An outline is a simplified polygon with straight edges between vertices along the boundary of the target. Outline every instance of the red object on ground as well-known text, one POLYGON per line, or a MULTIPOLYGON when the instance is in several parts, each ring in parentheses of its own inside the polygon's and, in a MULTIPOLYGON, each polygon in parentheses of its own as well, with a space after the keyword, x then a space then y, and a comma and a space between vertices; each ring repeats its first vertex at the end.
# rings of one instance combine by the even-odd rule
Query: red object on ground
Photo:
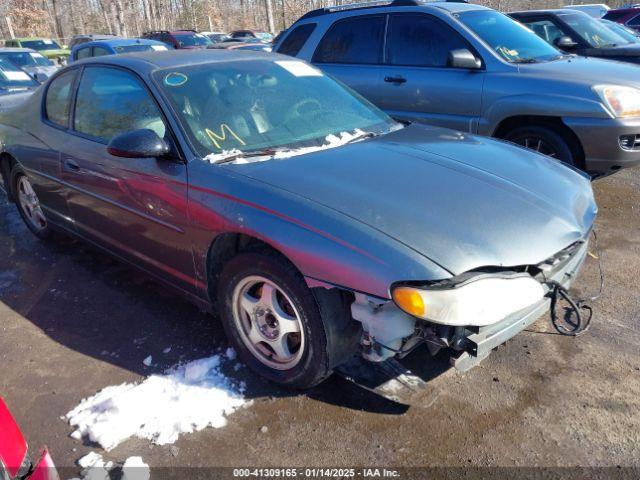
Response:
POLYGON ((28 448, 27 444, 21 431, 8 409, 2 397, 0 397, 0 460, 9 474, 11 478, 15 477, 23 462, 26 456, 28 448))
POLYGON ((14 479, 19 474, 21 479, 36 480, 59 480, 58 473, 46 447, 41 450, 39 459, 34 467, 27 458, 28 446, 24 437, 19 427, 10 412, 3 398, 0 396, 0 478, 4 478, 3 473, 8 473, 8 479, 14 479))
POLYGON ((57 471, 53 462, 46 447, 44 447, 41 453, 40 459, 34 468, 33 473, 29 476, 29 480, 59 480, 59 475, 58 477, 57 471))

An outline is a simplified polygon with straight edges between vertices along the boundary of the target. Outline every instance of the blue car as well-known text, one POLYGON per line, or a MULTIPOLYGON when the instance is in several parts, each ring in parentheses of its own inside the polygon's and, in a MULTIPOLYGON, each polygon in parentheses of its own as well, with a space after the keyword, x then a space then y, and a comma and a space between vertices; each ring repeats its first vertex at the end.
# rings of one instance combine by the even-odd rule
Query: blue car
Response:
POLYGON ((86 58, 116 54, 156 50, 167 50, 167 46, 161 42, 152 40, 142 39, 128 39, 119 38, 115 39, 101 40, 79 44, 73 47, 69 58, 69 62, 77 61, 86 58))

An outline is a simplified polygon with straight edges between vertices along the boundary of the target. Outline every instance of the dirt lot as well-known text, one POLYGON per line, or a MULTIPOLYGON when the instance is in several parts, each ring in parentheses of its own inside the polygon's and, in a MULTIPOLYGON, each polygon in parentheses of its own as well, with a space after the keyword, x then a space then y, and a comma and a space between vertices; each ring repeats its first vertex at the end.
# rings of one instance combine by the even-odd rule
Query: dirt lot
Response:
MULTIPOLYGON (((104 456, 119 462, 131 455, 140 455, 152 466, 452 466, 640 466, 640 243, 640 170, 636 169, 596 182, 595 188, 600 210, 597 226, 607 282, 604 295, 594 304, 595 320, 587 335, 574 339, 553 334, 546 316, 500 349, 479 367, 463 375, 449 369, 444 361, 432 362, 423 373, 431 377, 423 406, 405 407, 380 398, 337 377, 306 394, 296 394, 265 385, 243 370, 236 374, 249 380, 249 396, 255 398, 253 405, 230 416, 227 427, 182 436, 172 449, 133 438, 104 456)), ((102 388, 138 379, 181 361, 203 357, 225 344, 218 322, 141 275, 71 239, 42 244, 29 234, 14 209, 3 198, 0 202, 0 394, 6 398, 33 447, 47 443, 58 466, 72 467, 77 459, 95 448, 68 437, 73 429, 59 417, 102 388), (148 369, 142 362, 149 354, 161 360, 159 365, 148 369), (171 353, 161 354, 170 345, 171 353)), ((578 283, 586 291, 597 288, 596 262, 590 258, 578 283)), ((408 359, 416 366, 429 360, 423 351, 408 359)))

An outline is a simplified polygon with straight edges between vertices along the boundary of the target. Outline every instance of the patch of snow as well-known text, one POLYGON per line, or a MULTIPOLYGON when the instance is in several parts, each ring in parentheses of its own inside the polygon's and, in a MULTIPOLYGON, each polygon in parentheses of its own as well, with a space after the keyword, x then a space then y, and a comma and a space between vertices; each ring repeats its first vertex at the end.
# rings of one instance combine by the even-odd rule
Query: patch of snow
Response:
POLYGON ((71 436, 81 436, 95 442, 108 451, 127 439, 134 436, 150 440, 159 445, 175 443, 181 433, 189 433, 209 427, 220 428, 226 425, 226 416, 249 403, 243 396, 245 385, 235 383, 220 372, 221 356, 215 355, 208 358, 199 359, 168 370, 163 374, 151 375, 139 384, 129 383, 108 387, 82 402, 65 417, 76 430, 71 436))
POLYGON ((232 347, 228 347, 225 352, 225 355, 228 360, 232 361, 236 359, 237 355, 235 351, 232 347))
POLYGON ((152 365, 152 356, 150 355, 143 360, 143 364, 148 367, 152 365))
POLYGON ((80 467, 85 468, 91 467, 95 465, 99 465, 103 466, 104 462, 102 456, 95 452, 91 452, 86 455, 80 458, 77 462, 80 467))
POLYGON ((218 153, 211 153, 202 159, 212 164, 215 164, 228 158, 235 155, 242 155, 242 151, 238 149, 234 149, 230 150, 223 150, 218 153))
POLYGON ((166 347, 168 348, 163 349, 163 354, 167 354, 171 351, 171 347, 166 347))
POLYGON ((121 480, 150 480, 150 470, 148 465, 142 461, 142 457, 137 456, 127 458, 123 465, 122 470, 122 475, 121 480))
MULTIPOLYGON (((81 473, 81 479, 76 480, 111 480, 111 471, 115 466, 114 462, 110 461, 105 462, 101 455, 95 452, 90 453, 79 459, 77 463, 83 469, 81 473)), ((138 456, 127 458, 122 466, 122 471, 119 480, 150 480, 150 470, 148 465, 138 456)))
POLYGON ((325 144, 318 146, 305 147, 296 149, 290 149, 279 151, 272 155, 266 155, 247 159, 242 157, 242 152, 236 149, 209 154, 203 160, 213 164, 226 160, 232 156, 237 155, 239 157, 227 163, 242 164, 257 161, 263 161, 271 159, 282 159, 315 152, 331 148, 335 148, 362 138, 366 138, 367 133, 359 129, 355 129, 353 133, 347 132, 342 132, 336 135, 332 134, 325 137, 325 144))

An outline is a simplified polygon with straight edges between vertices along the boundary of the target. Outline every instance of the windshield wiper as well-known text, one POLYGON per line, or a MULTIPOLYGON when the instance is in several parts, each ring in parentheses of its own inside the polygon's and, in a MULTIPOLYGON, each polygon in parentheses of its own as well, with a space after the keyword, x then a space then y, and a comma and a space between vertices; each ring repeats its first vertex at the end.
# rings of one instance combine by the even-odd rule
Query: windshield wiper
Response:
POLYGON ((227 163, 231 162, 240 158, 247 158, 265 156, 272 156, 282 150, 268 149, 262 149, 260 150, 249 151, 245 152, 239 151, 232 152, 227 156, 215 161, 214 163, 219 164, 227 163))
POLYGON ((535 58, 531 57, 527 58, 523 58, 515 60, 513 60, 513 63, 522 64, 529 64, 536 63, 540 62, 535 58))
POLYGON ((379 135, 373 132, 363 132, 356 135, 344 143, 347 144, 352 143, 363 139, 377 137, 375 136, 379 135))

